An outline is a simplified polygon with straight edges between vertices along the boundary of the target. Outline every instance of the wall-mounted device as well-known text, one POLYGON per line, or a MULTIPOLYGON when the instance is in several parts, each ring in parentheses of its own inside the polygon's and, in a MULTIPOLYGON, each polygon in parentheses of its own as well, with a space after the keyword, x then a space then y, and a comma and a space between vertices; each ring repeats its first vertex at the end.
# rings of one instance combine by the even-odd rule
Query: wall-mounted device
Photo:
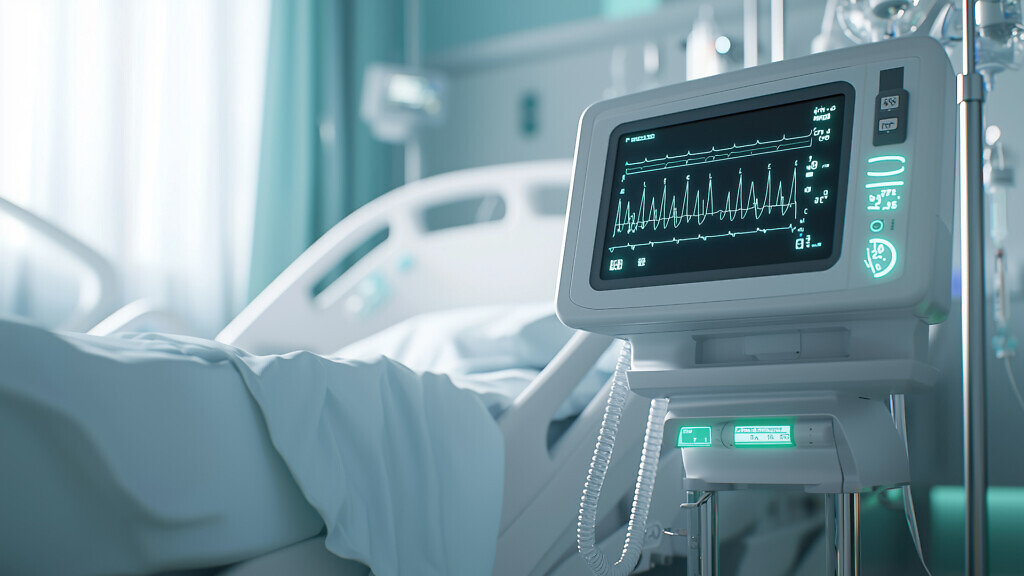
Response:
POLYGON ((448 82, 442 73, 413 67, 379 63, 374 63, 367 66, 364 78, 360 109, 361 116, 371 128, 375 137, 385 142, 406 143, 421 126, 441 124, 445 117, 445 95, 448 82))

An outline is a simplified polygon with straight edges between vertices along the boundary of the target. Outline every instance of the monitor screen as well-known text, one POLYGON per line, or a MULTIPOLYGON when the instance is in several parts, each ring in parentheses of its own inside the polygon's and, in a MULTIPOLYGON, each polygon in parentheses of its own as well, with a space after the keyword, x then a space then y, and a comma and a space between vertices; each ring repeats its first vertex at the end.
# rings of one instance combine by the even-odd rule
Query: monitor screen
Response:
POLYGON ((838 82, 622 124, 612 132, 591 279, 592 288, 602 290, 827 270, 838 260, 841 246, 854 102, 854 88, 845 82, 838 82))

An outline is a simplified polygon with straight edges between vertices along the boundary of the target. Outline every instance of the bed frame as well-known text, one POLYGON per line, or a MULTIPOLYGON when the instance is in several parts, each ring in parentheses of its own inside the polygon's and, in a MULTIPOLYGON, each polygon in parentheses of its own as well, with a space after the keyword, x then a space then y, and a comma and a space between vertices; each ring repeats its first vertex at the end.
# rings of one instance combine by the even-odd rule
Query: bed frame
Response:
POLYGON ((84 265, 86 273, 81 279, 76 307, 70 316, 57 328, 73 331, 84 331, 94 326, 114 311, 120 300, 118 275, 112 262, 97 251, 50 221, 0 196, 0 211, 74 258, 84 265))
POLYGON ((107 336, 115 333, 157 327, 163 332, 178 334, 188 334, 192 332, 187 323, 171 312, 144 298, 123 304, 120 276, 113 262, 98 251, 57 225, 27 209, 0 196, 0 212, 28 229, 56 248, 63 251, 81 264, 85 272, 80 278, 76 308, 56 328, 62 330, 87 333, 92 335, 107 336))
MULTIPOLYGON (((477 305, 534 303, 553 299, 572 162, 559 160, 520 163, 465 170, 432 177, 403 186, 367 204, 330 230, 293 263, 220 333, 216 340, 258 353, 281 353, 300 348, 327 354, 416 314, 477 305)), ((603 414, 607 389, 594 400, 550 446, 548 434, 555 411, 612 341, 606 336, 578 333, 498 420, 506 440, 506 469, 503 508, 494 575, 550 574, 575 553, 575 533, 579 499, 603 414)), ((632 492, 649 402, 633 397, 624 415, 615 454, 622 458, 605 479, 604 511, 619 514, 618 501, 632 492)), ((230 574, 250 576, 275 571, 275 554, 235 568, 230 574)), ((279 554, 293 556, 296 552, 286 549, 279 554)))
POLYGON ((300 349, 328 354, 416 314, 479 305, 532 303, 553 300, 571 166, 568 161, 544 161, 465 170, 432 177, 400 187, 363 206, 327 232, 280 275, 218 335, 217 340, 257 353, 283 352, 300 349))

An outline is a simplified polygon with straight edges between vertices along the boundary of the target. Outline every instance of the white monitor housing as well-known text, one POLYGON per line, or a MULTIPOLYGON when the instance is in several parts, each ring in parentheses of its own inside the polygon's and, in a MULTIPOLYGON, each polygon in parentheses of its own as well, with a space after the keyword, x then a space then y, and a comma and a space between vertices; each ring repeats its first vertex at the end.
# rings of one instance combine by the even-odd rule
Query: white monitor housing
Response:
POLYGON ((910 38, 819 54, 599 102, 587 109, 580 120, 570 201, 557 295, 557 316, 570 327, 633 338, 638 369, 647 361, 667 368, 904 356, 890 337, 922 332, 917 326, 943 320, 949 307, 954 175, 955 96, 952 70, 943 48, 928 38, 910 38))
POLYGON ((596 103, 585 111, 580 121, 556 302, 557 315, 568 327, 630 338, 634 347, 629 387, 639 395, 673 398, 666 434, 682 447, 687 486, 711 490, 743 485, 799 485, 812 492, 852 492, 909 482, 906 450, 895 431, 885 401, 891 395, 930 387, 938 374, 927 362, 927 325, 944 320, 950 303, 955 151, 955 94, 953 73, 944 49, 929 38, 905 38, 784 61, 596 103), (745 450, 746 435, 759 428, 785 430, 782 450, 745 450))

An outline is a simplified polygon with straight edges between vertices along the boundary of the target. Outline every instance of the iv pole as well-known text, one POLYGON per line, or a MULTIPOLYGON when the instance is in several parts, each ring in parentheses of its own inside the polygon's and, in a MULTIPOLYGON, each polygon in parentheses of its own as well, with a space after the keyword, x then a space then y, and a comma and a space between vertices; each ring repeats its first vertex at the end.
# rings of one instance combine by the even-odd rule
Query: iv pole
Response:
POLYGON ((986 494, 987 490, 986 383, 984 240, 984 208, 982 162, 982 106, 984 95, 983 77, 975 70, 975 0, 964 0, 963 15, 963 72, 958 79, 958 98, 960 110, 962 323, 963 363, 965 520, 966 576, 987 576, 987 523, 986 494))

